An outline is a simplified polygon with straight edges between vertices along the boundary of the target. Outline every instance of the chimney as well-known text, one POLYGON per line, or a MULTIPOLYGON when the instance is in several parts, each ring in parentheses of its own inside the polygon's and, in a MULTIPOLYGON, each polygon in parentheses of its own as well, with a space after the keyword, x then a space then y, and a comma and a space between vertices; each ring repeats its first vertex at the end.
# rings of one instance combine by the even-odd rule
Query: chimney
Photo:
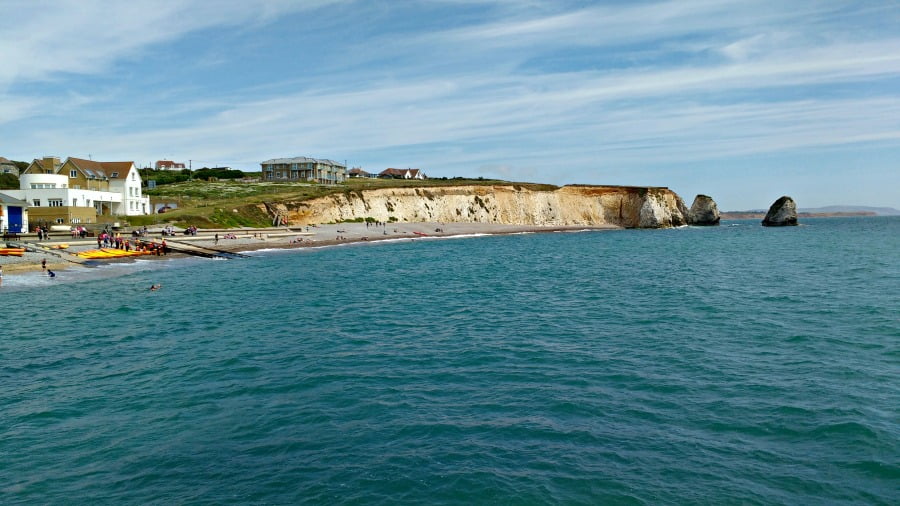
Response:
POLYGON ((50 169, 51 173, 55 174, 57 169, 61 164, 59 157, 45 156, 43 159, 42 164, 45 172, 50 169))

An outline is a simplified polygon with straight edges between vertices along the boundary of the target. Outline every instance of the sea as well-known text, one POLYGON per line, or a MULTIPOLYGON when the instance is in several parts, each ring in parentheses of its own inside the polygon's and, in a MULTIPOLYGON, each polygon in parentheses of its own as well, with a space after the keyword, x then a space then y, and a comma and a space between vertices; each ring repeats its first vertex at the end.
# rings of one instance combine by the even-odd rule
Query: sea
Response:
POLYGON ((763 228, 757 220, 724 222, 720 227, 547 233, 407 240, 291 250, 263 250, 233 261, 185 258, 65 270, 52 280, 35 273, 7 274, 0 289, 0 504, 777 504, 900 504, 900 217, 805 219, 799 227, 763 228))

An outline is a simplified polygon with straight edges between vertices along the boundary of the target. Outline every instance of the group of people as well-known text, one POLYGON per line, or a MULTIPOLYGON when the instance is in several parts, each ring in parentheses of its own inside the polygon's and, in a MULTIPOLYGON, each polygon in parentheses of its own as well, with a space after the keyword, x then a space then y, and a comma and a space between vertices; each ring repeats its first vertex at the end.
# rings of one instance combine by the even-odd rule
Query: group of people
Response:
POLYGON ((35 232, 39 241, 44 240, 50 240, 49 229, 48 225, 44 225, 35 227, 35 232))
POLYGON ((154 241, 146 241, 138 239, 129 239, 125 238, 119 233, 111 234, 106 232, 102 232, 97 238, 98 249, 105 247, 129 251, 133 250, 148 252, 159 256, 168 254, 168 247, 164 238, 159 244, 154 241))
MULTIPOLYGON (((141 227, 143 228, 138 229, 134 229, 131 234, 133 238, 143 237, 148 235, 148 230, 146 226, 141 227)), ((108 232, 108 229, 105 230, 108 232)))
POLYGON ((107 247, 114 247, 117 249, 130 249, 130 246, 127 240, 124 240, 118 232, 114 236, 106 231, 102 231, 97 237, 98 248, 107 247))
POLYGON ((76 226, 70 227, 71 237, 74 238, 84 238, 87 236, 88 232, 86 228, 80 225, 76 226))
POLYGON ((47 268, 46 259, 42 259, 41 262, 42 272, 46 275, 52 278, 56 277, 56 274, 51 270, 47 268))
POLYGON ((154 241, 141 241, 139 240, 135 242, 135 249, 141 251, 148 252, 157 256, 167 255, 169 249, 164 238, 159 244, 154 241))

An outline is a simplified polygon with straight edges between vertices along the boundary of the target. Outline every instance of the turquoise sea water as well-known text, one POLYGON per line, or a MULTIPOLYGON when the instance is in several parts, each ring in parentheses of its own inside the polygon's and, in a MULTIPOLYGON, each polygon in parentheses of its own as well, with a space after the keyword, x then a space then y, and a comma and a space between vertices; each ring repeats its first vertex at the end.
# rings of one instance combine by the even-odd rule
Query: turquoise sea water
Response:
POLYGON ((4 307, 0 362, 0 503, 484 504, 896 504, 900 495, 900 218, 809 219, 801 228, 764 229, 755 221, 732 222, 716 228, 539 234, 369 244, 297 251, 259 252, 251 259, 224 261, 188 259, 66 271, 53 281, 33 275, 6 275, 0 295, 4 307), (163 283, 162 291, 149 293, 150 283, 163 283))

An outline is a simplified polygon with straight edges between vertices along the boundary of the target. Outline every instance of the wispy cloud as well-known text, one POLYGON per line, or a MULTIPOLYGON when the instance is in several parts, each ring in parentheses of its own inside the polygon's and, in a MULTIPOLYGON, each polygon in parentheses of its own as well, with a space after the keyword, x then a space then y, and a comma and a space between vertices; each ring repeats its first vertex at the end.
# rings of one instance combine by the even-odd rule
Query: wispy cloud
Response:
POLYGON ((263 2, 210 2, 195 0, 172 2, 157 0, 134 0, 127 2, 111 2, 92 0, 73 0, 49 1, 13 0, 0 7, 5 27, 0 33, 0 54, 4 55, 4 71, 0 73, 0 85, 24 81, 63 78, 67 73, 93 74, 109 70, 110 66, 121 59, 133 58, 135 54, 162 43, 177 40, 187 34, 210 28, 231 27, 269 22, 292 12, 311 10, 339 2, 339 0, 313 0, 301 2, 274 0, 263 2))
MULTIPOLYGON (((355 159, 355 163, 420 166, 435 174, 479 173, 556 182, 616 182, 591 178, 663 175, 658 166, 714 160, 726 164, 767 153, 776 156, 815 150, 850 150, 862 145, 900 152, 900 37, 888 27, 900 20, 897 6, 808 0, 789 3, 697 0, 644 2, 583 7, 580 3, 455 0, 377 4, 362 2, 153 2, 144 0, 120 5, 89 1, 54 3, 57 8, 36 8, 31 1, 3 5, 12 27, 0 35, 0 52, 9 71, 0 76, 0 149, 14 145, 32 157, 44 150, 150 161, 161 156, 215 161, 253 169, 261 159, 298 154, 355 159)), ((657 184, 696 180, 686 172, 665 172, 666 181, 642 181, 657 184)))

